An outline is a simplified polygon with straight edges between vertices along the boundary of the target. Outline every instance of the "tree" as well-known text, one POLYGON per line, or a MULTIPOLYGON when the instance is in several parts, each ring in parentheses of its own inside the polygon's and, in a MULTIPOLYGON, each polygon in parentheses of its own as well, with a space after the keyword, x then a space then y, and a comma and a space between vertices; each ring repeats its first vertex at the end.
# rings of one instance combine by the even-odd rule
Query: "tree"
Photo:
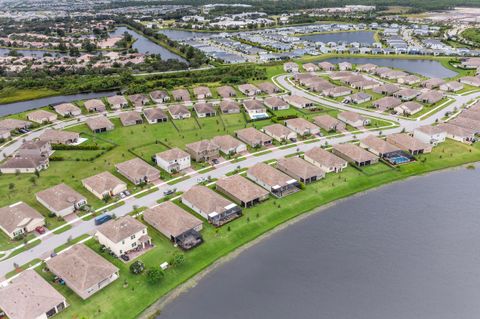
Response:
POLYGON ((175 252, 173 256, 171 264, 174 266, 178 266, 182 265, 185 261, 185 255, 181 253, 177 252, 175 252))
POLYGON ((144 271, 145 267, 144 263, 138 260, 131 264, 129 269, 131 273, 136 275, 140 274, 144 271))
POLYGON ((163 279, 164 275, 164 272, 158 267, 154 267, 156 268, 152 268, 147 271, 147 279, 149 283, 154 284, 158 283, 159 282, 163 279))

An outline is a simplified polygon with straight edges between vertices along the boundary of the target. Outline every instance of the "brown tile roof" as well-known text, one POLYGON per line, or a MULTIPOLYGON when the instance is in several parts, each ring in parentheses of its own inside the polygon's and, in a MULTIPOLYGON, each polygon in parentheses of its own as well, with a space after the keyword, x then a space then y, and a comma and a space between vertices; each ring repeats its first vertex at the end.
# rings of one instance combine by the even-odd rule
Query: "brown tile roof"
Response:
POLYGON ((25 227, 28 224, 35 219, 44 219, 43 215, 28 205, 22 202, 18 202, 18 203, 8 206, 0 208, 0 226, 8 232, 11 233, 17 228, 25 227))
POLYGON ((285 120, 285 124, 288 126, 294 127, 295 129, 302 130, 302 131, 305 130, 314 131, 319 129, 319 127, 314 124, 303 118, 295 118, 291 119, 285 120))
POLYGON ((163 99, 167 97, 168 97, 168 93, 165 91, 159 90, 155 90, 150 93, 150 95, 154 100, 163 99))
POLYGON ((204 113, 216 113, 211 103, 196 103, 194 106, 194 108, 196 112, 201 114, 204 113))
POLYGON ((216 136, 211 140, 213 144, 217 145, 221 150, 227 150, 232 148, 236 148, 239 146, 244 145, 244 143, 236 139, 230 135, 225 135, 221 136, 216 136))
POLYGON ((115 166, 122 174, 126 174, 127 177, 137 180, 142 179, 146 176, 150 181, 157 180, 160 174, 159 170, 152 166, 148 164, 139 158, 135 158, 121 163, 116 164, 115 166))
POLYGON ((353 144, 348 143, 346 144, 338 144, 333 146, 333 149, 342 154, 355 161, 360 163, 363 162, 369 161, 373 161, 377 159, 377 156, 365 150, 358 146, 353 144))
POLYGON ((53 144, 65 144, 70 141, 78 140, 80 136, 80 134, 76 132, 63 131, 51 129, 46 129, 39 137, 40 141, 45 141, 49 142, 53 144))
POLYGON ((217 150, 220 148, 215 144, 213 143, 208 140, 203 140, 195 142, 186 145, 186 148, 191 150, 196 153, 198 153, 206 151, 208 152, 217 150))
POLYGON ((217 91, 220 96, 224 98, 228 98, 231 97, 236 96, 236 92, 235 89, 230 86, 222 86, 217 88, 217 91))
POLYGON ((197 207, 208 215, 214 212, 221 213, 225 211, 227 207, 233 204, 233 203, 222 196, 218 194, 209 188, 205 186, 199 185, 195 185, 187 191, 182 195, 182 199, 184 199, 192 204, 197 207))
POLYGON ((105 110, 105 105, 101 100, 97 99, 92 99, 84 102, 84 104, 85 108, 89 111, 94 109, 101 110, 105 110))
POLYGON ((264 102, 265 104, 266 105, 272 108, 275 107, 281 107, 288 106, 288 103, 286 102, 282 99, 276 96, 272 96, 272 97, 265 98, 264 102))
POLYGON ((110 192, 113 189, 120 185, 125 185, 127 184, 109 172, 105 171, 96 175, 86 178, 82 180, 83 185, 87 186, 92 189, 97 193, 102 194, 106 192, 110 192))
POLYGON ((73 288, 76 291, 84 291, 87 289, 97 285, 104 280, 109 277, 114 273, 119 271, 119 269, 105 259, 83 244, 76 244, 69 249, 58 255, 52 258, 46 262, 48 268, 56 275, 66 281, 68 286, 73 288))
POLYGON ((179 89, 172 91, 172 95, 176 101, 177 100, 190 101, 190 93, 185 89, 179 89))
POLYGON ((373 102, 374 105, 380 108, 390 109, 395 107, 401 104, 402 103, 400 99, 394 97, 388 96, 381 98, 373 102))
POLYGON ((277 186, 282 187, 292 183, 292 178, 289 176, 265 163, 258 163, 252 167, 250 167, 246 173, 255 177, 271 187, 277 186))
POLYGON ((397 134, 392 134, 387 136, 387 141, 398 146, 402 148, 408 148, 408 150, 430 149, 432 147, 431 146, 407 134, 403 133, 395 133, 397 134))
POLYGON ((135 111, 132 111, 128 112, 122 112, 119 116, 121 122, 123 126, 135 124, 139 121, 143 121, 142 117, 140 113, 135 111))
POLYGON ((64 297, 34 270, 25 270, 17 277, 11 280, 9 285, 0 289, 0 307, 7 315, 11 319, 26 319, 39 318, 47 312, 61 303, 65 301, 64 297))
POLYGON ((225 113, 232 112, 239 112, 240 108, 239 104, 236 102, 227 100, 223 100, 225 101, 220 102, 220 107, 221 111, 225 113))
POLYGON ((0 127, 1 129, 5 129, 11 131, 15 130, 16 129, 27 127, 29 127, 33 124, 31 122, 15 119, 7 119, 0 120, 0 127))
POLYGON ((276 92, 280 89, 277 86, 272 83, 268 82, 263 82, 258 84, 257 83, 258 88, 264 92, 268 94, 271 94, 276 92))
POLYGON ((22 156, 17 156, 9 158, 3 163, 0 166, 0 168, 5 169, 35 169, 44 164, 49 162, 47 157, 36 155, 24 155, 22 156))
POLYGON ((264 143, 272 140, 271 137, 263 133, 252 127, 247 128, 236 131, 236 133, 237 137, 246 142, 249 144, 262 144, 264 143))
POLYGON ((324 171, 312 164, 298 157, 292 157, 288 158, 282 158, 277 161, 277 167, 278 169, 287 173, 287 171, 292 173, 295 175, 300 177, 305 180, 315 176, 324 176, 324 171))
POLYGON ((147 210, 143 214, 145 221, 163 234, 169 237, 172 236, 177 237, 188 231, 201 225, 202 225, 202 221, 189 213, 180 207, 169 201, 167 201, 147 210))
POLYGON ((168 161, 176 160, 187 157, 190 157, 190 155, 186 152, 178 148, 173 148, 163 152, 157 153, 156 156, 159 157, 164 160, 170 162, 168 161))
POLYGON ((245 108, 249 111, 254 110, 264 110, 265 108, 265 107, 262 101, 254 99, 250 100, 247 100, 243 101, 243 104, 245 108))
POLYGON ((85 197, 68 186, 66 184, 62 183, 36 193, 35 195, 39 198, 57 211, 60 211, 72 206, 76 203, 85 200, 85 197))
POLYGON ((237 199, 245 203, 252 201, 259 198, 262 198, 268 195, 270 193, 268 191, 257 185, 246 178, 240 175, 233 175, 228 177, 222 178, 217 181, 217 186, 224 190, 233 196, 237 199))
POLYGON ((176 115, 181 115, 190 114, 190 112, 187 108, 186 106, 182 105, 173 105, 169 107, 168 110, 170 113, 171 114, 175 116, 176 115))
POLYGON ((270 135, 279 137, 281 136, 285 136, 292 133, 292 130, 291 130, 285 126, 277 123, 273 124, 266 126, 263 128, 264 132, 270 135))
POLYGON ((145 109, 143 112, 146 118, 150 121, 154 121, 167 118, 167 117, 163 110, 159 108, 148 108, 150 109, 145 109))
POLYGON ((51 117, 57 118, 57 115, 51 112, 50 112, 43 110, 36 110, 27 114, 27 116, 29 120, 36 122, 41 122, 45 121, 50 120, 51 117))
POLYGON ((114 243, 118 243, 125 239, 130 237, 135 234, 147 228, 146 226, 128 214, 115 220, 111 220, 101 225, 97 230, 99 232, 114 243))
POLYGON ((58 113, 62 115, 73 113, 80 113, 80 108, 71 103, 63 103, 53 106, 54 110, 58 113))
POLYGON ((399 151, 400 149, 396 146, 393 145, 378 137, 371 135, 367 136, 367 137, 360 140, 360 143, 366 145, 368 148, 378 152, 379 153, 384 154, 392 152, 399 151))
POLYGON ((209 88, 205 86, 201 86, 193 88, 193 91, 196 96, 199 95, 211 95, 211 92, 209 88))
POLYGON ((324 166, 328 167, 337 166, 342 166, 346 164, 345 160, 320 147, 315 147, 305 152, 304 155, 310 158, 324 166))
POLYGON ((128 103, 126 98, 122 95, 116 95, 108 97, 107 96, 107 100, 110 105, 117 105, 121 104, 123 105, 128 103))
POLYGON ((330 129, 333 127, 335 127, 341 123, 339 120, 329 115, 321 115, 313 118, 315 124, 325 129, 330 129))
POLYGON ((90 118, 85 121, 86 124, 92 131, 104 128, 112 128, 115 126, 114 125, 107 117, 103 116, 98 116, 96 117, 90 118))

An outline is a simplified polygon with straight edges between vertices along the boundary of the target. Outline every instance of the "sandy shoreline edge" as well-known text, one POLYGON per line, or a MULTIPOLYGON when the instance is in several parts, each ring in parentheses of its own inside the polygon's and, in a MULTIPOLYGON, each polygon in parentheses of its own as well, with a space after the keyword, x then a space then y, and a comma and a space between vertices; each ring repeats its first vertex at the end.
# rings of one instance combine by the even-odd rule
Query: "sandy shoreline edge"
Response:
POLYGON ((423 177, 438 173, 466 168, 472 165, 476 166, 477 162, 472 163, 468 163, 453 167, 432 171, 383 184, 336 200, 301 214, 266 232, 249 242, 241 246, 224 256, 218 259, 183 283, 178 286, 152 304, 137 317, 139 319, 151 319, 156 318, 165 307, 167 305, 181 295, 197 285, 201 280, 217 268, 234 259, 245 251, 284 229, 309 217, 317 214, 344 201, 370 193, 386 186, 409 181, 412 179, 423 177))

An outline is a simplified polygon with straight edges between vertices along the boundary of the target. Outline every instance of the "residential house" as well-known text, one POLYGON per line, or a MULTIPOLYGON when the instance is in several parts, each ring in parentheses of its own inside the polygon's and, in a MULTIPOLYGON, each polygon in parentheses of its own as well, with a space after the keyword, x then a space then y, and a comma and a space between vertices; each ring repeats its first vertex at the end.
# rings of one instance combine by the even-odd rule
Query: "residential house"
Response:
POLYGON ((457 92, 463 89, 464 87, 465 86, 461 83, 456 81, 450 81, 452 82, 447 82, 440 85, 439 88, 440 90, 448 92, 457 92))
POLYGON ((469 85, 476 87, 480 87, 480 76, 466 76, 459 79, 460 84, 461 83, 469 85))
POLYGON ((41 319, 52 317, 63 310, 68 306, 66 299, 33 269, 29 269, 22 272, 9 281, 9 283, 0 289, 0 307, 7 317, 11 319, 30 319, 34 318, 41 319))
POLYGON ((221 152, 226 155, 232 155, 242 153, 247 151, 247 147, 246 144, 245 144, 240 141, 229 135, 224 135, 220 136, 216 136, 210 141, 214 144, 217 145, 220 151, 221 152))
POLYGON ((177 101, 189 102, 191 100, 190 97, 190 93, 185 89, 178 89, 172 91, 172 95, 174 100, 177 101))
POLYGON ((49 157, 53 152, 50 142, 46 141, 38 140, 29 140, 31 141, 26 141, 21 145, 17 151, 16 155, 21 156, 38 156, 49 157))
POLYGON ((170 115, 172 118, 177 120, 182 119, 186 119, 191 117, 191 114, 187 107, 183 105, 178 104, 180 105, 173 105, 167 108, 170 115))
POLYGON ((313 118, 314 124, 318 126, 328 132, 337 131, 342 131, 346 129, 346 125, 337 119, 327 114, 328 115, 323 115, 317 116, 313 118))
POLYGON ((324 171, 328 173, 329 172, 340 172, 347 167, 347 161, 325 150, 320 147, 314 147, 304 153, 304 160, 320 168, 324 171))
POLYGON ((108 97, 107 96, 107 101, 110 106, 111 109, 113 110, 117 110, 121 109, 126 108, 129 106, 127 99, 122 95, 116 95, 108 97))
POLYGON ((370 152, 381 158, 387 157, 387 158, 398 153, 401 149, 394 145, 393 145, 382 139, 373 135, 369 135, 366 137, 361 139, 359 145, 360 147, 364 148, 370 152))
POLYGON ((242 129, 235 132, 237 138, 244 142, 248 145, 254 148, 258 147, 267 146, 272 144, 272 138, 269 136, 263 133, 252 127, 247 127, 249 128, 242 129))
POLYGON ((47 142, 51 144, 56 144, 69 145, 77 143, 79 141, 80 135, 79 133, 67 131, 63 131, 52 129, 47 129, 39 136, 39 140, 42 141, 47 142))
POLYGON ((18 155, 8 158, 5 162, 0 165, 0 172, 3 174, 32 173, 39 172, 48 168, 49 166, 49 161, 48 157, 41 155, 18 155))
POLYGON ((288 128, 287 127, 277 123, 266 126, 264 127, 263 127, 262 131, 273 138, 274 139, 280 142, 289 141, 296 141, 297 137, 297 133, 288 128))
POLYGON ((373 73, 378 67, 377 65, 369 63, 365 64, 363 64, 357 65, 356 70, 360 72, 362 72, 373 73))
POLYGON ((379 99, 373 102, 372 105, 376 108, 380 109, 381 110, 389 110, 393 109, 403 103, 402 102, 401 100, 397 98, 389 96, 387 96, 379 99))
POLYGON ((235 114, 240 113, 240 105, 236 102, 229 100, 224 100, 220 102, 220 110, 225 114, 235 114))
POLYGON ((27 129, 31 127, 32 123, 28 121, 19 120, 17 119, 12 119, 8 118, 6 119, 0 120, 0 129, 3 130, 7 130, 11 132, 22 129, 27 129))
POLYGON ((182 203, 200 215, 213 225, 217 227, 221 226, 228 222, 241 216, 242 214, 242 210, 239 206, 205 186, 200 185, 196 185, 181 195, 181 199, 182 203))
POLYGON ((63 183, 62 183, 46 189, 35 194, 37 201, 39 202, 51 212, 55 214, 56 216, 63 217, 75 212, 75 211, 80 209, 88 203, 85 197, 70 187, 63 183))
POLYGON ((120 121, 121 122, 123 126, 127 126, 138 125, 143 123, 143 119, 141 115, 141 113, 135 111, 131 111, 129 112, 123 112, 119 115, 120 121))
POLYGON ((193 88, 193 91, 196 98, 197 99, 201 100, 211 98, 212 96, 212 94, 209 88, 205 86, 201 86, 193 88))
POLYGON ((186 145, 186 150, 190 155, 196 162, 207 162, 211 160, 219 158, 219 146, 213 143, 208 140, 202 140, 192 143, 186 145))
POLYGON ((293 73, 297 73, 299 70, 299 65, 293 62, 286 62, 288 63, 284 63, 283 68, 285 72, 293 73))
POLYGON ((262 101, 254 99, 250 100, 245 100, 243 101, 243 105, 248 114, 261 114, 266 113, 266 109, 262 101))
POLYGON ((476 135, 480 134, 480 121, 465 117, 459 116, 458 116, 447 123, 451 124, 464 128, 474 131, 476 135))
POLYGON ((108 197, 112 197, 117 195, 127 190, 127 184, 109 172, 106 171, 84 179, 82 181, 83 186, 98 198, 102 200, 108 197))
POLYGON ((141 108, 146 105, 150 103, 149 97, 145 94, 132 94, 134 95, 129 95, 129 99, 133 105, 133 106, 137 108, 141 108))
POLYGON ((421 86, 431 90, 432 89, 438 88, 441 85, 445 83, 446 82, 442 79, 438 78, 431 78, 422 82, 421 81, 421 86))
POLYGON ((114 129, 114 125, 107 117, 103 116, 98 116, 96 117, 88 118, 85 122, 85 124, 89 127, 92 132, 96 133, 100 133, 112 130, 114 129))
POLYGON ((416 128, 413 132, 413 137, 419 140, 424 143, 429 144, 436 146, 440 143, 444 142, 446 138, 447 134, 442 128, 437 126, 426 125, 416 128))
POLYGON ((475 131, 455 125, 448 123, 442 123, 437 126, 442 130, 446 132, 446 137, 463 143, 470 144, 474 142, 475 140, 475 131))
POLYGON ((444 98, 444 94, 442 92, 438 91, 430 91, 422 93, 418 97, 417 95, 417 100, 424 103, 430 104, 434 104, 440 101, 444 98))
POLYGON ((401 149, 406 151, 413 155, 416 155, 426 153, 430 153, 432 150, 432 146, 421 141, 407 134, 403 133, 392 134, 387 136, 387 142, 388 142, 400 148, 401 149))
POLYGON ((273 97, 268 97, 264 99, 264 104, 269 108, 272 110, 276 111, 279 110, 284 110, 289 109, 289 104, 282 99, 276 96, 271 96, 273 97))
POLYGON ((19 236, 27 234, 34 231, 38 227, 45 226, 45 218, 36 210, 23 202, 17 202, 17 203, 4 207, 0 208, 0 228, 9 238, 13 239, 19 236))
POLYGON ((284 100, 291 105, 297 108, 301 108, 302 109, 307 108, 311 108, 314 106, 314 102, 308 99, 301 96, 295 95, 284 96, 284 100))
POLYGON ((191 159, 190 155, 186 152, 178 148, 174 148, 155 154, 155 161, 159 167, 171 174, 179 172, 183 170, 191 167, 191 159))
POLYGON ((344 99, 343 103, 349 103, 360 104, 365 103, 371 100, 372 98, 372 96, 366 93, 362 92, 358 92, 349 96, 344 99))
POLYGON ((230 86, 221 86, 216 89, 218 94, 219 95, 223 98, 232 98, 236 96, 237 94, 234 88, 230 86))
POLYGON ((343 61, 345 62, 342 62, 338 63, 338 68, 341 72, 342 71, 352 70, 353 67, 351 63, 349 62, 343 61))
POLYGON ((320 70, 319 66, 316 65, 312 63, 306 63, 304 64, 303 65, 303 69, 307 72, 315 72, 320 70))
POLYGON ((203 222, 177 205, 176 205, 170 201, 166 201, 143 212, 143 217, 146 222, 166 237, 176 245, 180 246, 183 250, 188 250, 193 248, 204 242, 200 233, 203 227, 203 222))
POLYGON ((327 61, 322 61, 324 62, 319 62, 318 65, 320 68, 321 69, 325 71, 334 71, 336 69, 335 65, 327 61))
POLYGON ((216 190, 225 195, 239 205, 246 208, 254 206, 256 204, 268 199, 269 197, 269 192, 261 187, 252 182, 246 178, 240 175, 234 175, 226 177, 219 179, 216 183, 216 190))
POLYGON ((273 94, 278 93, 281 91, 277 86, 270 82, 262 82, 257 85, 258 87, 263 93, 268 94, 273 94))
POLYGON ((102 100, 98 99, 92 99, 84 102, 84 106, 88 112, 104 112, 106 111, 106 107, 102 100))
POLYGON ((55 275, 62 279, 68 287, 84 300, 88 298, 114 281, 119 278, 119 269, 105 259, 83 244, 77 244, 62 253, 46 261, 47 268, 55 275))
POLYGON ((406 75, 408 76, 401 77, 397 79, 397 83, 401 84, 412 85, 419 83, 421 80, 418 76, 412 75, 406 75))
POLYGON ((326 96, 330 97, 335 98, 351 94, 352 92, 352 90, 350 88, 342 86, 333 86, 335 87, 328 88, 322 91, 322 93, 326 96))
POLYGON ((298 181, 302 183, 307 184, 316 181, 325 177, 325 171, 318 167, 298 157, 291 157, 287 158, 282 158, 277 161, 276 167, 277 169, 294 178, 298 181))
POLYGON ((61 104, 53 105, 53 109, 60 115, 66 117, 72 117, 76 116, 81 115, 81 109, 73 104, 71 103, 59 103, 61 104))
POLYGON ((169 101, 170 99, 169 95, 168 94, 166 91, 159 90, 155 90, 150 93, 150 98, 156 103, 164 103, 169 101))
POLYGON ((378 157, 371 153, 365 150, 359 146, 352 144, 349 143, 345 144, 338 144, 333 146, 332 152, 336 155, 346 160, 351 163, 355 163, 354 164, 359 167, 374 164, 378 162, 378 157))
POLYGON ((373 92, 378 93, 376 94, 391 95, 400 90, 400 89, 401 88, 396 85, 392 84, 385 84, 377 87, 373 88, 373 92))
POLYGON ((194 105, 194 109, 196 113, 199 118, 208 117, 212 117, 216 115, 216 112, 211 103, 197 103, 194 105))
POLYGON ((292 130, 301 136, 316 135, 320 133, 320 128, 314 124, 303 118, 292 118, 294 119, 289 119, 284 121, 286 127, 292 130))
POLYGON ((51 112, 46 111, 39 109, 41 110, 36 110, 27 114, 27 119, 30 121, 41 124, 52 122, 53 122, 57 119, 57 115, 51 112))
POLYGON ((370 120, 357 113, 349 111, 345 111, 343 112, 342 112, 337 115, 338 119, 347 124, 356 128, 366 126, 370 124, 370 120))
POLYGON ((411 102, 406 102, 401 104, 401 105, 395 107, 394 110, 397 114, 408 115, 413 115, 421 111, 423 107, 423 105, 417 102, 415 102, 409 101, 411 102))
POLYGON ((110 249, 110 251, 118 257, 127 254, 131 251, 136 250, 142 250, 149 247, 151 244, 151 239, 148 235, 146 226, 142 223, 129 215, 125 215, 116 219, 108 221, 97 228, 95 236, 99 243, 110 249))
POLYGON ((115 165, 117 171, 133 183, 133 184, 138 185, 144 183, 151 183, 160 180, 160 171, 145 162, 139 158, 135 158, 115 165))
POLYGON ((360 90, 369 90, 374 88, 380 85, 379 82, 371 80, 364 80, 360 81, 354 82, 349 85, 353 88, 360 90))
POLYGON ((267 190, 275 196, 280 198, 296 192, 299 190, 299 186, 298 182, 294 179, 269 165, 264 163, 258 163, 247 170, 247 177, 267 190))
POLYGON ((252 84, 248 83, 246 84, 242 84, 238 86, 238 88, 244 95, 248 96, 252 96, 256 95, 261 94, 261 90, 257 87, 252 84))
POLYGON ((410 89, 406 88, 408 89, 402 89, 394 93, 393 92, 393 96, 402 100, 403 101, 409 101, 417 97, 420 93, 420 92, 414 89, 410 89))
POLYGON ((143 111, 143 113, 149 124, 159 123, 166 122, 168 121, 168 117, 162 109, 158 108, 148 108, 143 111))

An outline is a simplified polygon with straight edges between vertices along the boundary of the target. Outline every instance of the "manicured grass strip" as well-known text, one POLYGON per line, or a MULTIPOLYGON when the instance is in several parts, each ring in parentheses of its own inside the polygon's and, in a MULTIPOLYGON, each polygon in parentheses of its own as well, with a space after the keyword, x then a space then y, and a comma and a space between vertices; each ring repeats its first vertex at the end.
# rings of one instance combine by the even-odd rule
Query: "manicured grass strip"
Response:
POLYGON ((54 231, 53 233, 58 235, 59 234, 60 234, 66 231, 71 229, 73 227, 70 224, 68 225, 66 225, 61 228, 54 231))
POLYGON ((40 244, 41 242, 41 240, 39 239, 37 239, 26 245, 12 252, 13 253, 8 256, 10 258, 15 256, 36 246, 40 244))
POLYGON ((71 240, 64 244, 54 249, 54 252, 57 253, 87 238, 91 236, 87 234, 83 234, 83 235, 71 240))
POLYGON ((186 180, 190 178, 190 176, 184 176, 175 180, 173 180, 167 183, 169 185, 173 185, 185 180, 186 180))
POLYGON ((149 190, 133 196, 136 198, 141 198, 157 191, 158 191, 158 187, 154 187, 150 189, 149 190))
POLYGON ((10 271, 4 276, 8 279, 25 270, 42 261, 41 259, 37 258, 32 260, 31 261, 20 266, 14 270, 10 271))

